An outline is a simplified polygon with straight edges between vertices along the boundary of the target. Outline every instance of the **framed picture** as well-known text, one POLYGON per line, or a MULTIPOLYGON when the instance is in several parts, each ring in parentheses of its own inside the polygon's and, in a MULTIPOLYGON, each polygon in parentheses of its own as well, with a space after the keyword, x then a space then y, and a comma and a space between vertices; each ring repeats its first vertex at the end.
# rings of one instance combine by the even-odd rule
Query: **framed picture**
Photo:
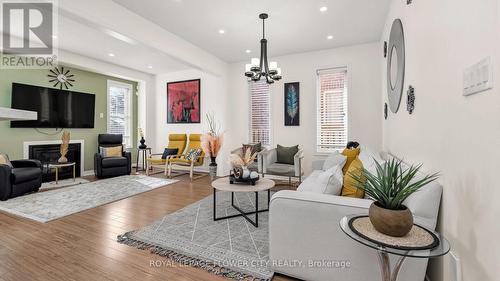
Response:
POLYGON ((292 83, 284 83, 284 120, 285 126, 300 126, 300 93, 299 82, 294 82, 292 83))
POLYGON ((193 79, 195 80, 190 80, 171 82, 167 83, 167 123, 200 123, 200 79, 193 79))

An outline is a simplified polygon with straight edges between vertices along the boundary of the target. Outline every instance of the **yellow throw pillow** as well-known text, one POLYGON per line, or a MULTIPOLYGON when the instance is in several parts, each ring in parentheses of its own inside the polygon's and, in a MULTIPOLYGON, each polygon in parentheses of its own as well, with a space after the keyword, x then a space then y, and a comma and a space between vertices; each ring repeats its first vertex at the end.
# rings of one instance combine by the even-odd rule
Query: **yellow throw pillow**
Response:
POLYGON ((122 146, 115 146, 113 147, 100 147, 101 150, 100 153, 102 156, 103 157, 121 157, 122 155, 122 146))
POLYGON ((360 147, 352 149, 347 149, 346 147, 342 153, 342 155, 346 156, 347 158, 346 162, 342 170, 345 176, 348 169, 351 164, 357 157, 360 153, 360 147))
POLYGON ((341 194, 343 196, 357 198, 363 198, 364 196, 364 190, 360 189, 356 187, 356 183, 357 183, 351 175, 351 173, 360 176, 362 175, 362 171, 363 167, 362 162, 357 158, 355 158, 351 163, 344 177, 344 185, 341 194))

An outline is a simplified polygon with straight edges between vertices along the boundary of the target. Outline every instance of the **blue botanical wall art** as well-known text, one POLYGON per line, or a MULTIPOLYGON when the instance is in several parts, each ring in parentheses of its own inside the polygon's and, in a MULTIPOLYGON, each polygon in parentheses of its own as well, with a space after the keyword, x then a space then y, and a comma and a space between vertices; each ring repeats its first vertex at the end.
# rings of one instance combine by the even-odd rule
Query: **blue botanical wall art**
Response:
POLYGON ((292 83, 284 83, 284 114, 285 126, 300 126, 300 93, 299 82, 294 82, 292 83))

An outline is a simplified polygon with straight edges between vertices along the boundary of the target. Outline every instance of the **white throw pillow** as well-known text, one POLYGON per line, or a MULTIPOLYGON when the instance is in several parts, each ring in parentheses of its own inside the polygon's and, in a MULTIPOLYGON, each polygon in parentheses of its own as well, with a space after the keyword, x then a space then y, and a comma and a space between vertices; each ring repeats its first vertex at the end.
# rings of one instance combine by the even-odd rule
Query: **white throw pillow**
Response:
POLYGON ((365 146, 361 146, 359 158, 363 165, 363 168, 369 171, 370 173, 375 174, 377 173, 376 167, 376 162, 377 162, 381 165, 383 165, 385 161, 380 157, 380 154, 369 148, 365 146))
POLYGON ((329 154, 325 161, 323 165, 323 169, 321 170, 325 171, 335 166, 339 166, 343 167, 346 162, 347 159, 348 158, 337 151, 333 152, 334 153, 329 154))
POLYGON ((322 182, 320 183, 323 187, 323 194, 338 195, 340 195, 343 185, 343 176, 342 169, 343 165, 337 165, 323 172, 319 175, 319 179, 318 180, 322 182), (327 179, 325 183, 326 176, 330 176, 327 179))
POLYGON ((308 177, 304 181, 297 190, 303 192, 309 192, 322 194, 339 195, 342 189, 343 181, 342 166, 337 165, 325 171, 315 171, 308 177))

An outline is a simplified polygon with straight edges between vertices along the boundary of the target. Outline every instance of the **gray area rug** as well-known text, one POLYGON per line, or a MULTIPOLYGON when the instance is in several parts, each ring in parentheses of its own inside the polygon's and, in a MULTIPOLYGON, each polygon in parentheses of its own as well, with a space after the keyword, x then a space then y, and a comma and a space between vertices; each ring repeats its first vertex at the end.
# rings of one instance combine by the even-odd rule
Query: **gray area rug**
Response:
POLYGON ((58 189, 49 191, 34 193, 0 202, 0 210, 9 213, 44 223, 86 210, 113 202, 177 182, 177 180, 164 179, 144 176, 132 175, 101 180, 58 189))
MULTIPOLYGON (((217 221, 213 221, 213 196, 209 196, 174 213, 170 214, 139 230, 126 233, 118 237, 118 242, 143 249, 186 265, 202 268, 215 274, 238 280, 271 280, 274 274, 269 268, 268 245, 269 241, 268 228, 268 212, 259 213, 259 228, 255 227, 243 218, 239 217, 217 221)), ((217 216, 224 216, 238 213, 231 206, 230 192, 217 192, 217 216)), ((255 210, 255 198, 253 193, 235 193, 235 204, 247 212, 255 210)), ((259 197, 259 209, 267 209, 267 192, 260 192, 259 197)))

